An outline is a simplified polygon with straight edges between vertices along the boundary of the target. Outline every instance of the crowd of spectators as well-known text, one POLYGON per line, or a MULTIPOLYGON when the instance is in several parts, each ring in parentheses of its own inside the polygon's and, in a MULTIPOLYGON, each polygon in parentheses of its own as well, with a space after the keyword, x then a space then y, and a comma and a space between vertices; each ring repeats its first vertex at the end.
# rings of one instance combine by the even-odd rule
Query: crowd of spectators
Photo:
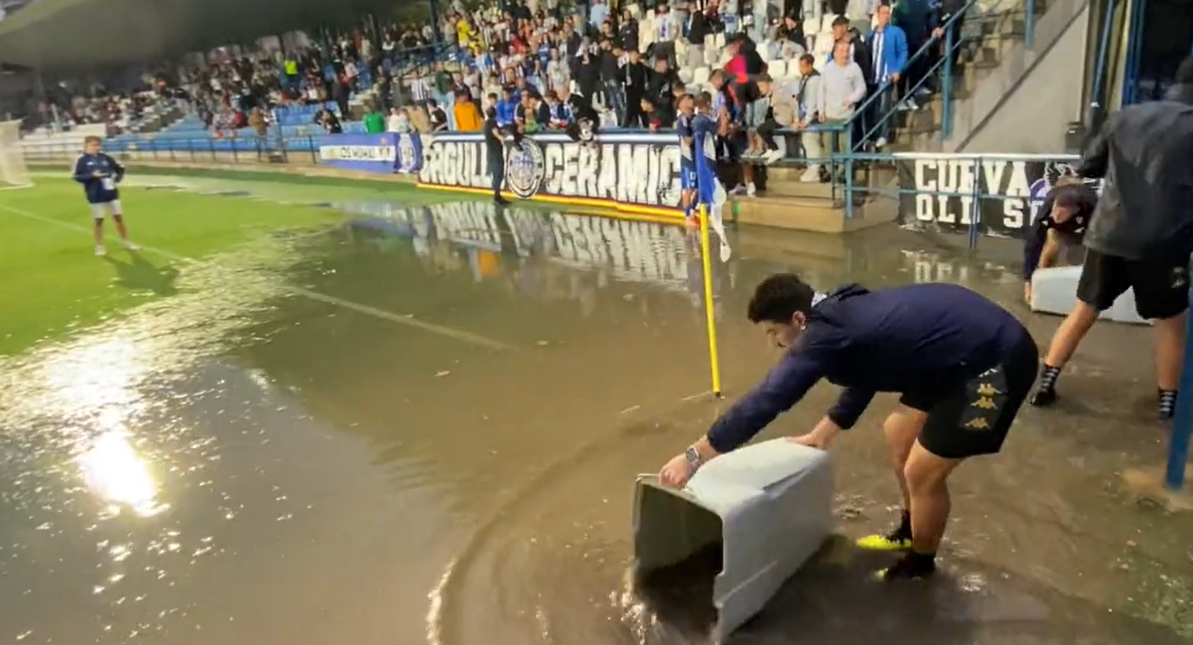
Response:
MULTIPOLYGON (((901 0, 893 7, 878 0, 832 0, 782 13, 771 3, 740 7, 735 0, 672 3, 611 7, 602 0, 575 9, 555 0, 543 0, 532 9, 520 0, 468 10, 457 0, 444 11, 439 22, 365 27, 336 34, 323 33, 320 42, 250 55, 220 55, 194 66, 153 78, 153 92, 72 102, 70 118, 76 122, 104 121, 118 128, 139 117, 145 101, 184 98, 217 136, 232 136, 246 126, 266 137, 275 108, 292 104, 335 105, 319 111, 311 125, 330 133, 343 132, 345 122, 368 119, 368 130, 480 131, 486 110, 495 109, 500 124, 518 133, 567 128, 581 111, 601 127, 669 129, 676 125, 678 98, 707 91, 733 145, 723 146, 728 156, 749 166, 803 153, 809 158, 806 181, 825 179, 819 159, 840 148, 840 127, 866 104, 868 113, 853 121, 879 148, 887 142, 886 123, 878 118, 892 109, 916 109, 911 91, 931 60, 908 66, 911 54, 942 34, 940 27, 963 0, 901 0), (796 149, 784 151, 780 128, 802 131, 823 123, 824 134, 805 134, 796 149), (899 88, 867 103, 868 97, 889 84, 899 88)), ((741 189, 753 190, 747 176, 741 189)))

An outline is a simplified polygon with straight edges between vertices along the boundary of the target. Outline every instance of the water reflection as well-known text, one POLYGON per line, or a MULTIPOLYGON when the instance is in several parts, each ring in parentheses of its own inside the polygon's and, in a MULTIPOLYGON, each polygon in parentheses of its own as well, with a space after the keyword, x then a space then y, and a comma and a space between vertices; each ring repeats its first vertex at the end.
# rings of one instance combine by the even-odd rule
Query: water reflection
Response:
POLYGON ((157 485, 147 466, 133 447, 126 432, 117 430, 103 433, 91 441, 91 445, 77 459, 85 482, 95 495, 109 503, 108 510, 111 515, 118 515, 124 506, 143 518, 158 514, 169 506, 157 502, 157 485))
MULTIPOLYGON (((640 221, 545 209, 512 207, 499 209, 486 202, 459 202, 404 208, 381 208, 360 204, 337 204, 337 208, 383 216, 351 222, 352 235, 374 235, 411 240, 414 253, 425 260, 425 267, 437 271, 457 271, 467 267, 475 283, 507 279, 532 299, 570 299, 579 301, 584 311, 591 313, 595 305, 594 291, 609 287, 611 282, 639 283, 688 296, 694 307, 702 308, 704 294, 699 234, 673 223, 648 219, 640 221)), ((724 275, 735 281, 734 264, 722 262, 715 249, 719 242, 714 234, 711 239, 714 248, 712 260, 714 303, 721 302, 724 275)))

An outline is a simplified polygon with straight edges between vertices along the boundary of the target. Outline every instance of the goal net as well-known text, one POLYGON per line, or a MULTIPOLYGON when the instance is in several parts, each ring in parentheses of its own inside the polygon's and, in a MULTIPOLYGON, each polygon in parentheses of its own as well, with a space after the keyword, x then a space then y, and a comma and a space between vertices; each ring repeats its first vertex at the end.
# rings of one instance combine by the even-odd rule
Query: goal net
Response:
POLYGON ((0 122, 0 189, 32 185, 20 141, 19 130, 20 121, 10 121, 8 122, 0 122))

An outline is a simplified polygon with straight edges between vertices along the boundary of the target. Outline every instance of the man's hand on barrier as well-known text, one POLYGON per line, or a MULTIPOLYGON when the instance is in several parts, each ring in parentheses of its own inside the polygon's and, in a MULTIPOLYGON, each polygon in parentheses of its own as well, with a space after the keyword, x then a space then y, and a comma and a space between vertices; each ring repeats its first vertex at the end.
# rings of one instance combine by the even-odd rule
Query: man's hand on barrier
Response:
POLYGON ((695 472, 695 468, 690 462, 686 455, 682 454, 673 458, 664 465, 659 474, 659 479, 661 484, 678 488, 684 487, 695 472))
POLYGON ((826 417, 813 430, 806 434, 800 436, 787 438, 787 440, 800 445, 828 451, 842 429, 826 417))

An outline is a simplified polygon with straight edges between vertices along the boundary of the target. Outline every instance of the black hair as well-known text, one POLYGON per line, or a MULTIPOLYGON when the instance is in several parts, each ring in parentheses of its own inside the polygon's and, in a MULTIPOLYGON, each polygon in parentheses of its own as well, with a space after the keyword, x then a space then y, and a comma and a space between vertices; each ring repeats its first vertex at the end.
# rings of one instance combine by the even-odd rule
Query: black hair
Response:
POLYGON ((1175 78, 1176 84, 1189 85, 1193 85, 1193 56, 1188 56, 1179 65, 1175 78))
POLYGON ((832 20, 831 26, 836 27, 836 26, 849 25, 850 23, 849 19, 843 15, 839 15, 832 20))
POLYGON ((813 55, 804 53, 799 60, 810 65, 815 65, 815 58, 813 55))
POLYGON ((796 312, 808 313, 811 309, 815 291, 796 275, 791 273, 781 273, 769 276, 757 286, 748 306, 747 315, 749 321, 756 324, 765 321, 780 324, 790 324, 793 316, 796 312))

